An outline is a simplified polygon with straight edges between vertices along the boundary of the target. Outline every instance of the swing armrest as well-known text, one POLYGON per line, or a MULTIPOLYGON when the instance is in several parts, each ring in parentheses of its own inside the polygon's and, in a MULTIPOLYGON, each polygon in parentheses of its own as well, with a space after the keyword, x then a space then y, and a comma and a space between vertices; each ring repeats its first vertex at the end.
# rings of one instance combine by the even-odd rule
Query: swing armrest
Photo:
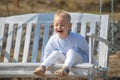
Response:
POLYGON ((97 41, 99 41, 105 43, 106 45, 110 45, 110 41, 107 40, 101 37, 96 35, 93 33, 87 33, 87 35, 88 37, 97 41))

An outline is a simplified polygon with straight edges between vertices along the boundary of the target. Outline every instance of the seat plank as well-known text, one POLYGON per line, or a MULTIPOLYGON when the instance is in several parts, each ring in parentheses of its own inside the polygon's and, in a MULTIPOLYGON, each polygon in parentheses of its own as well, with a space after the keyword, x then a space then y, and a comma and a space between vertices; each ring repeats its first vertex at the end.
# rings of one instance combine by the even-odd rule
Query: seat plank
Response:
MULTIPOLYGON (((34 69, 40 65, 40 63, 3 63, 5 64, 1 64, 0 69, 1 70, 0 77, 7 77, 5 76, 9 77, 13 77, 13 75, 17 77, 19 76, 20 77, 39 77, 33 74, 34 69), (7 67, 7 71, 6 69, 7 67)), ((87 75, 89 75, 87 73, 88 69, 92 69, 93 65, 89 64, 79 64, 77 65, 72 67, 71 71, 69 75, 69 77, 74 77, 72 76, 77 77, 87 75)), ((64 65, 62 64, 57 64, 53 66, 49 68, 48 68, 47 72, 46 70, 47 77, 55 77, 57 76, 53 75, 55 73, 53 72, 64 65)))

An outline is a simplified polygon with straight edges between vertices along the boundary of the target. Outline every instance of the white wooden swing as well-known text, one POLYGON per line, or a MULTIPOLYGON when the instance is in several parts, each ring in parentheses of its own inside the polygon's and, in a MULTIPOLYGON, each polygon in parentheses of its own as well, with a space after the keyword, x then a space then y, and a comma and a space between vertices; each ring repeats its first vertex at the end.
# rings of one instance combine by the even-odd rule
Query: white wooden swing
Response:
MULTIPOLYGON (((33 74, 33 70, 40 65, 40 53, 43 54, 43 51, 51 32, 53 32, 53 31, 50 26, 52 26, 54 13, 43 13, 37 14, 32 13, 34 14, 26 14, 14 16, 6 17, 0 17, 0 78, 13 77, 32 77, 36 78, 39 77, 33 74), (20 51, 22 47, 23 51, 20 51)), ((100 76, 100 74, 105 79, 107 74, 108 68, 108 49, 109 41, 107 41, 109 25, 109 16, 107 15, 101 15, 82 13, 70 13, 73 26, 72 31, 82 35, 88 39, 89 45, 89 63, 77 64, 79 65, 73 66, 73 67, 68 77, 82 77, 86 76, 87 77, 91 80, 95 77, 100 76), (93 62, 94 51, 97 51, 98 55, 96 63, 93 62), (96 43, 98 43, 98 46, 96 46, 96 43), (100 23, 100 25, 96 24, 100 23)), ((54 71, 59 68, 62 67, 62 64, 56 64, 50 68, 46 71, 47 77, 57 77, 53 75, 54 71)))

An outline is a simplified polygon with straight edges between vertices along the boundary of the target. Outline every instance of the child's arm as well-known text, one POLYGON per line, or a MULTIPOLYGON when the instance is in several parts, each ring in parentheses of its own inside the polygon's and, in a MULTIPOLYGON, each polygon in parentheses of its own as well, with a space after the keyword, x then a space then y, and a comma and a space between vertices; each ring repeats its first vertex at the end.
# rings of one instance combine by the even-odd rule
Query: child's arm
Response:
POLYGON ((43 56, 42 61, 43 61, 55 50, 54 41, 54 37, 53 36, 51 37, 50 38, 47 43, 45 47, 43 56))
POLYGON ((89 52, 89 46, 87 41, 82 35, 79 41, 79 48, 83 51, 88 54, 89 52))

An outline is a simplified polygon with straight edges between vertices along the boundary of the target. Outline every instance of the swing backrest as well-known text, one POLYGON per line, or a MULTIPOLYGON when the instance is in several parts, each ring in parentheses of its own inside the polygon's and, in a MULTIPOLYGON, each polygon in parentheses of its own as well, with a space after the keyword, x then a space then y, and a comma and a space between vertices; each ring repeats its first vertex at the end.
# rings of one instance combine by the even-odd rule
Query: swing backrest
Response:
POLYGON ((107 40, 108 36, 109 22, 109 16, 107 15, 98 15, 94 14, 80 13, 82 14, 76 13, 71 13, 73 26, 72 29, 72 31, 82 35, 87 39, 88 39, 89 45, 89 62, 90 64, 93 63, 94 60, 93 57, 95 53, 94 51, 97 51, 97 59, 95 60, 98 60, 98 65, 102 67, 107 67, 108 65, 108 44, 107 46, 105 42, 101 42, 99 39, 97 43, 98 43, 96 47, 96 42, 94 38, 92 43, 91 40, 92 39, 87 36, 88 32, 90 34, 99 35, 97 36, 107 40))
MULTIPOLYGON (((6 17, 1 17, 0 20, 0 56, 1 58, 0 63, 8 63, 10 62, 15 63, 19 62, 24 63, 39 63, 41 59, 43 55, 43 51, 46 44, 49 38, 52 34, 54 32, 52 27, 53 21, 54 13, 41 13, 39 14, 27 14, 14 16, 6 17), (40 57, 41 55, 41 58, 40 57)), ((89 37, 87 37, 87 33, 92 33, 96 34, 98 31, 96 31, 98 26, 97 24, 100 20, 100 15, 83 13, 70 13, 71 17, 71 21, 73 26, 71 31, 82 35, 88 40, 90 49, 89 52, 94 51, 95 43, 91 44, 89 37), (91 47, 93 47, 92 49, 91 51, 91 47)), ((101 43, 100 41, 98 50, 99 56, 99 62, 100 66, 105 67, 107 66, 108 56, 108 46, 106 45, 102 42, 101 43)), ((107 15, 102 15, 101 20, 101 26, 99 32, 100 32, 100 37, 107 39, 108 32, 108 28, 109 16, 107 15)), ((91 52, 89 56, 89 60, 90 59, 89 63, 92 63, 92 58, 93 54, 91 52)))

